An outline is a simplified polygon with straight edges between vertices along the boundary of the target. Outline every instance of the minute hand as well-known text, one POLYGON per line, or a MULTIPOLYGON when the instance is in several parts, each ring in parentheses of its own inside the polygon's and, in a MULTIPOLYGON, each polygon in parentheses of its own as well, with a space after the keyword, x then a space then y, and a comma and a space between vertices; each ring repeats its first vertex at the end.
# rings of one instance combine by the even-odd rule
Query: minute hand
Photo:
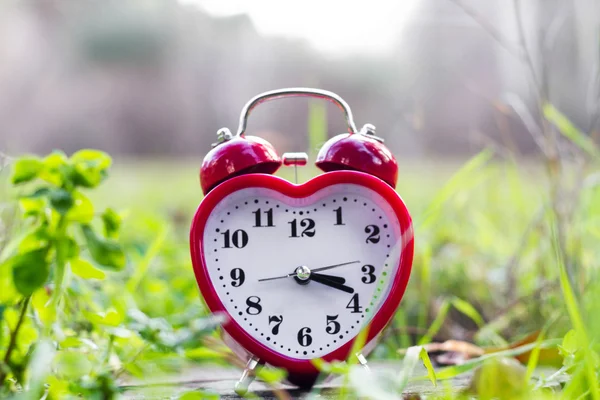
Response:
POLYGON ((360 261, 352 261, 350 262, 349 262, 338 264, 328 266, 314 269, 310 270, 313 272, 316 272, 323 271, 339 267, 352 264, 360 263, 360 261))

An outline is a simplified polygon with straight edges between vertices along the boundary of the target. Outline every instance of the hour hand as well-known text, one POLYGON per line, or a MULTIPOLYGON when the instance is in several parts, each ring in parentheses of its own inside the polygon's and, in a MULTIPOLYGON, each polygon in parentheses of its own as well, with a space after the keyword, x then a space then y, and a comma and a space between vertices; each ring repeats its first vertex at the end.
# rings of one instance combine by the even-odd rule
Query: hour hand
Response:
MULTIPOLYGON (((311 273, 309 279, 319 283, 351 294, 354 293, 354 289, 341 283, 335 280, 331 280, 328 275, 325 275, 317 273, 311 273)), ((338 278, 337 276, 333 278, 338 278)), ((345 278, 340 278, 343 279, 345 278)))

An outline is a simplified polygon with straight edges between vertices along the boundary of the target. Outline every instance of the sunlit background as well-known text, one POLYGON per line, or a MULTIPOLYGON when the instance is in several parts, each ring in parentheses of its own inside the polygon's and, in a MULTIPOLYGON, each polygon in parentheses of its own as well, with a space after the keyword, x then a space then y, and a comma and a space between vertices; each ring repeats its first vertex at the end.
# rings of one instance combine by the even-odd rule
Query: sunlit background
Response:
MULTIPOLYGON (((538 118, 528 66, 522 59, 519 31, 513 2, 498 0, 484 2, 455 0, 346 2, 339 0, 298 2, 192 0, 188 1, 44 1, 4 1, 0 8, 0 148, 6 153, 96 147, 118 155, 182 155, 199 158, 208 151, 220 126, 234 127, 240 109, 249 98, 263 91, 283 87, 309 86, 332 90, 351 104, 358 124, 373 123, 395 153, 402 157, 461 156, 491 145, 528 155, 539 150, 525 122, 538 118)), ((533 67, 548 77, 543 83, 550 100, 586 130, 592 129, 597 112, 598 21, 600 17, 600 4, 595 0, 521 2, 520 10, 524 36, 533 67)), ((280 151, 310 151, 307 136, 308 101, 290 100, 263 106, 252 115, 249 132, 269 137, 280 151)), ((333 106, 328 111, 328 136, 345 131, 341 116, 333 106)))

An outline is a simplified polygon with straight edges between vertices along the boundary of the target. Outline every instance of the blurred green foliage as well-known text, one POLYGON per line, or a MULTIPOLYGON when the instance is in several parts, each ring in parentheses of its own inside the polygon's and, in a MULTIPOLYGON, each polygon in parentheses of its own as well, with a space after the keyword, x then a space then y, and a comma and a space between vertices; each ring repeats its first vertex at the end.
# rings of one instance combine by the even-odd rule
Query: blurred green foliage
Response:
MULTIPOLYGON (((159 375, 180 371, 191 363, 237 363, 215 330, 224 317, 208 314, 200 299, 189 256, 188 231, 191 218, 202 197, 196 174, 201 160, 183 161, 163 160, 118 162, 106 179, 112 159, 100 151, 83 150, 69 157, 57 151, 44 158, 27 156, 12 162, 12 188, 1 211, 3 235, 0 239, 0 379, 2 396, 40 397, 44 393, 51 399, 79 396, 86 398, 116 398, 135 377, 145 383, 159 375)), ((498 158, 492 151, 484 151, 462 165, 441 160, 420 164, 401 160, 398 190, 414 216, 416 243, 414 271, 401 307, 373 353, 372 359, 403 359, 401 371, 366 374, 354 360, 329 364, 317 360, 318 369, 347 377, 340 396, 397 397, 411 380, 429 380, 436 384, 476 369, 469 392, 444 394, 440 397, 521 398, 598 398, 598 337, 600 326, 595 315, 600 303, 596 264, 600 256, 600 194, 596 164, 589 164, 580 179, 567 161, 561 165, 562 179, 578 189, 572 219, 558 218, 548 195, 556 182, 538 164, 498 158), (484 355, 434 371, 425 347, 430 341, 463 340, 477 345, 484 355), (546 377, 535 373, 538 365, 552 365, 556 371, 546 377), (411 379, 415 366, 422 361, 429 373, 411 379), (514 345, 509 344, 534 332, 534 339, 514 345)), ((546 108, 549 117, 588 156, 598 152, 556 109, 546 108)), ((281 371, 265 369, 260 378, 274 385, 285 376, 281 371)), ((309 167, 299 170, 300 182, 309 179, 318 171, 309 167)), ((189 392, 182 398, 200 398, 206 394, 189 392)), ((293 170, 282 169, 280 175, 289 178, 293 170)), ((318 125, 320 111, 315 111, 314 124, 318 125)))

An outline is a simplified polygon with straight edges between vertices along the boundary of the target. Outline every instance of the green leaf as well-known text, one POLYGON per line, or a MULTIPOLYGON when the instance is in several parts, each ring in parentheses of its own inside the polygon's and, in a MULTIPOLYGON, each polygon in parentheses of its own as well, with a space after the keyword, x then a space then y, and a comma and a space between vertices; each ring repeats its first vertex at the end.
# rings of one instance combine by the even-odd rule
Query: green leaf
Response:
POLYGON ((68 220, 81 223, 87 223, 91 222, 94 216, 94 208, 93 204, 89 198, 82 193, 78 191, 73 191, 73 206, 69 211, 66 216, 68 220))
POLYGON ((98 269, 89 262, 78 258, 70 260, 70 266, 73 273, 78 276, 85 279, 96 279, 101 280, 105 279, 106 275, 104 271, 98 269))
POLYGON ((104 226, 105 233, 106 237, 111 238, 117 238, 118 234, 121 224, 121 218, 118 213, 116 213, 112 208, 107 208, 102 215, 102 219, 104 226))
POLYGON ((21 240, 18 246, 18 252, 22 254, 30 252, 48 247, 52 238, 48 231, 48 227, 46 223, 34 228, 34 229, 21 240))
POLYGON ((567 332, 563 338, 562 344, 559 348, 566 354, 572 354, 579 350, 580 346, 578 341, 577 334, 575 330, 572 329, 567 332))
POLYGON ((193 391, 187 392, 183 394, 179 397, 179 400, 218 400, 220 397, 220 395, 215 393, 211 393, 201 390, 195 390, 193 391))
POLYGON ((563 114, 551 104, 547 103, 543 106, 543 111, 545 118, 557 127, 560 133, 584 151, 593 157, 600 158, 600 151, 594 141, 589 137, 584 134, 563 114))
POLYGON ((43 169, 39 172, 39 177, 47 182, 52 184, 55 186, 61 186, 64 182, 66 177, 64 172, 66 167, 68 166, 68 160, 66 156, 63 152, 54 150, 51 154, 44 158, 43 163, 43 169))
POLYGON ((92 365, 86 354, 76 351, 62 351, 55 357, 54 361, 55 369, 60 376, 70 379, 77 379, 90 373, 92 369, 92 365))
POLYGON ((11 266, 9 262, 0 264, 0 304, 4 305, 8 305, 13 304, 20 298, 19 293, 14 285, 11 266))
POLYGON ((50 191, 49 196, 51 206, 56 210, 59 214, 64 215, 70 210, 74 203, 74 199, 70 192, 64 189, 55 189, 50 191))
POLYGON ((106 170, 111 166, 112 160, 109 155, 101 151, 85 149, 77 152, 70 157, 74 167, 74 173, 73 178, 74 184, 88 188, 92 188, 97 186, 104 180, 107 175, 106 170))
POLYGON ((49 274, 49 266, 46 260, 47 253, 47 249, 42 249, 31 252, 17 255, 9 261, 13 269, 13 281, 16 288, 20 293, 26 296, 31 295, 37 289, 43 286, 47 281, 49 274))
POLYGON ((126 263, 125 255, 120 245, 116 241, 99 237, 90 225, 82 225, 82 231, 87 241, 88 249, 93 259, 99 264, 110 269, 116 270, 120 270, 124 268, 126 263))
POLYGON ((104 312, 91 313, 84 311, 84 314, 89 321, 96 324, 109 326, 116 327, 120 325, 124 318, 118 311, 113 308, 111 308, 104 312))
POLYGON ((28 182, 36 178, 39 174, 43 167, 43 163, 40 158, 33 156, 27 156, 21 158, 17 160, 13 166, 13 170, 11 178, 11 182, 15 185, 23 183, 28 182))
POLYGON ((31 216, 36 216, 42 214, 44 209, 46 205, 46 200, 43 198, 20 198, 19 201, 19 205, 23 214, 24 218, 31 216))

